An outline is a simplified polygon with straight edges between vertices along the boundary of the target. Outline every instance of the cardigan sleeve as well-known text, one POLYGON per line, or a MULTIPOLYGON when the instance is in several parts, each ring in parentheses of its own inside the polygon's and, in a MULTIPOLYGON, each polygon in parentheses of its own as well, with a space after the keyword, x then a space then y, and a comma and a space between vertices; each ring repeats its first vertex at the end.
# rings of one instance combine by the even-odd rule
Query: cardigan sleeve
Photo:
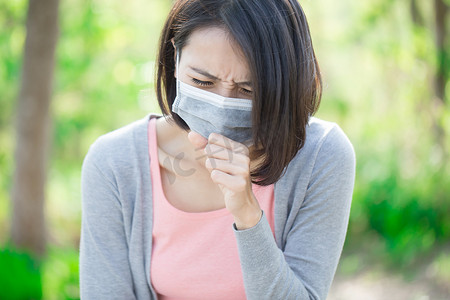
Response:
MULTIPOLYGON (((326 299, 342 250, 347 229, 355 175, 355 156, 353 146, 339 127, 335 125, 325 138, 315 158, 314 164, 305 195, 293 195, 297 197, 304 197, 304 199, 293 199, 303 203, 295 218, 295 222, 290 230, 283 250, 279 249, 271 232, 267 219, 264 214, 258 224, 251 228, 244 230, 234 230, 237 241, 247 299, 326 299)), ((276 201, 288 201, 285 199, 276 199, 276 201)))
POLYGON ((119 193, 113 174, 107 163, 107 148, 97 140, 91 147, 83 162, 81 180, 82 202, 82 219, 80 245, 80 293, 81 299, 135 299, 128 255, 128 245, 123 223, 123 217, 119 193))

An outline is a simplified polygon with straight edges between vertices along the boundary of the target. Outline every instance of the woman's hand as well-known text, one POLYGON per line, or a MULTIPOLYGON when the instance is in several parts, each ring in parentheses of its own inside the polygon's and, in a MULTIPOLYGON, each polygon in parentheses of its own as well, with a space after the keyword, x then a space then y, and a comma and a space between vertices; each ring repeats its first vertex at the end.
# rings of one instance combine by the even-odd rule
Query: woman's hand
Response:
POLYGON ((224 196, 225 203, 226 207, 234 217, 237 229, 246 229, 254 226, 259 222, 262 212, 258 202, 253 193, 250 176, 250 166, 249 149, 244 145, 217 133, 211 133, 207 140, 197 133, 191 131, 188 136, 193 144, 201 145, 205 145, 204 152, 207 157, 205 161, 205 166, 210 173, 212 181, 218 184, 224 196))

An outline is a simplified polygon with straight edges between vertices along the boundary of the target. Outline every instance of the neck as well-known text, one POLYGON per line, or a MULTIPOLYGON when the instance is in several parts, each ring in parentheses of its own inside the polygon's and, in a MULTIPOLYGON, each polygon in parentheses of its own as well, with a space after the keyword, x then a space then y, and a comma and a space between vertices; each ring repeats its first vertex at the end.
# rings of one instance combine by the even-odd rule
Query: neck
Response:
POLYGON ((190 131, 186 131, 178 126, 173 120, 171 116, 169 116, 165 119, 164 117, 159 119, 160 124, 158 128, 159 130, 158 140, 162 141, 160 145, 162 149, 176 159, 182 159, 183 161, 187 161, 196 168, 202 168, 206 170, 205 165, 206 157, 202 149, 197 148, 189 141, 188 136, 190 131))

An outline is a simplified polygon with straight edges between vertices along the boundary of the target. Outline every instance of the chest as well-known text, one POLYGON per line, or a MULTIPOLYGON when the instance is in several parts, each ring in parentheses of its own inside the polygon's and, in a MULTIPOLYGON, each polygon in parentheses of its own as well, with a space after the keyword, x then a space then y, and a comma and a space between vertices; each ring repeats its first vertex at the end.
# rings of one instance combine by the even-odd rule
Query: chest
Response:
POLYGON ((158 295, 158 299, 168 300, 181 299, 216 299, 220 300, 235 299, 245 299, 245 293, 237 245, 232 228, 233 219, 226 209, 203 213, 189 213, 181 211, 175 209, 164 200, 160 198, 154 198, 154 214, 152 234, 153 241, 152 248, 151 278, 153 287, 158 295))
POLYGON ((183 169, 174 167, 174 163, 169 164, 170 158, 166 157, 161 157, 160 164, 161 184, 166 200, 174 207, 180 210, 188 212, 206 212, 225 208, 224 197, 218 185, 211 180, 209 173, 200 171, 193 167, 183 169))

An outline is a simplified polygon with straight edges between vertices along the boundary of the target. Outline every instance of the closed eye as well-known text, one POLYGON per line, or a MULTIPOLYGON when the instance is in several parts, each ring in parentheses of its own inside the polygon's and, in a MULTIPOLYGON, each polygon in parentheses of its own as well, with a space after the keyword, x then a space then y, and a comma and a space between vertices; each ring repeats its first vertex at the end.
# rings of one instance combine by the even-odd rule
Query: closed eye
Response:
POLYGON ((197 78, 192 78, 192 81, 196 84, 200 86, 209 86, 213 85, 213 82, 208 81, 204 81, 196 79, 197 78))
POLYGON ((241 90, 240 88, 241 92, 247 95, 252 95, 253 93, 253 91, 245 88, 241 88, 241 90))

